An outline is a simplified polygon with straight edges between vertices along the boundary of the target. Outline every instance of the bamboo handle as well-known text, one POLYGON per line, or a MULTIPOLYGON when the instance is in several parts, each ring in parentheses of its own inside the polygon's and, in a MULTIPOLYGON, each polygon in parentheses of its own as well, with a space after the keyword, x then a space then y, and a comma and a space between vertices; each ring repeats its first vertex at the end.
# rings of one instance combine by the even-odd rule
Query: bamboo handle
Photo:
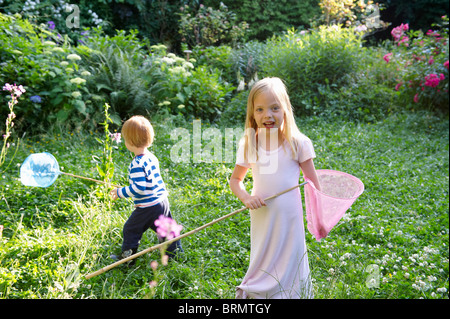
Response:
POLYGON ((73 177, 74 177, 91 181, 104 184, 107 185, 114 186, 112 187, 120 188, 121 186, 110 184, 106 182, 99 180, 94 179, 82 176, 76 175, 71 173, 67 173, 65 172, 59 171, 59 173, 73 177))
MULTIPOLYGON (((103 273, 121 264, 147 253, 160 248, 165 245, 169 245, 174 242, 191 235, 222 220, 230 217, 247 209, 247 207, 243 207, 239 209, 221 217, 190 231, 172 239, 160 244, 150 247, 118 261, 85 276, 86 279, 89 279, 93 277, 103 273)), ((273 199, 298 187, 305 185, 307 182, 302 183, 269 197, 265 198, 264 201, 273 199)))

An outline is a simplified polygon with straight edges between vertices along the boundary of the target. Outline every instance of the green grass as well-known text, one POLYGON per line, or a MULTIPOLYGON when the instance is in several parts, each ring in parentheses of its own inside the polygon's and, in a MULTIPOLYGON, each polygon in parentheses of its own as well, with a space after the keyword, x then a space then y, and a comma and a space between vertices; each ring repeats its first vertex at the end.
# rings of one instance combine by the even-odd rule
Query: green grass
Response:
MULTIPOLYGON (((97 184, 61 175, 49 189, 23 187, 18 179, 20 163, 32 152, 48 151, 57 158, 64 171, 88 177, 99 178, 92 158, 102 149, 94 137, 102 137, 98 132, 65 132, 56 126, 46 135, 29 137, 23 140, 12 165, 0 177, 0 225, 4 226, 0 247, 0 298, 234 298, 235 289, 245 274, 249 260, 249 215, 243 212, 183 239, 184 257, 179 261, 173 261, 154 272, 150 266, 151 261, 161 259, 158 251, 140 257, 133 269, 118 267, 86 281, 83 276, 110 264, 109 254, 120 250, 122 226, 133 208, 131 201, 121 200, 112 203, 105 198, 106 190, 97 184), (155 279, 158 285, 152 290, 148 284, 155 279)), ((391 116, 380 122, 369 124, 350 123, 320 119, 302 119, 298 121, 300 129, 313 140, 317 154, 316 167, 343 171, 359 177, 365 185, 365 191, 326 239, 318 242, 307 232, 307 245, 316 298, 448 298, 449 168, 449 122, 426 113, 416 113, 391 116), (373 278, 377 287, 366 285, 373 278)), ((173 163, 170 159, 170 148, 176 142, 170 139, 170 132, 178 125, 192 131, 192 124, 170 118, 153 120, 157 137, 152 150, 160 160, 163 177, 169 189, 172 213, 186 232, 241 207, 241 203, 232 195, 227 182, 234 165, 229 163, 173 163)), ((116 184, 126 183, 126 169, 131 158, 122 144, 114 153, 116 184)), ((140 248, 144 249, 157 243, 156 235, 149 230, 143 237, 140 248)), ((246 185, 251 189, 251 179, 248 175, 246 185)))

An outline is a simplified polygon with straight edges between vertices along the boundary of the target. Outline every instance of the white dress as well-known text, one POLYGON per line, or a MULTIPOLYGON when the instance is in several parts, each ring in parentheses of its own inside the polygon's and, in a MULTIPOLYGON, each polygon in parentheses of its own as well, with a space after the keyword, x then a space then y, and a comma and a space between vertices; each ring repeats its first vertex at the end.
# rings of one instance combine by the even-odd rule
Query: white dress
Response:
MULTIPOLYGON (((236 298, 274 298, 281 299, 304 298, 312 298, 312 290, 309 266, 305 241, 305 230, 303 220, 303 210, 300 190, 297 188, 266 202, 267 206, 250 211, 251 229, 251 247, 249 268, 241 284, 236 287, 236 298)), ((258 162, 249 164, 244 158, 243 146, 241 142, 238 152, 236 164, 252 169, 253 181, 252 195, 257 195, 264 199, 298 184, 300 175, 300 163, 315 157, 314 148, 309 138, 302 134, 298 139, 300 149, 297 160, 292 159, 290 145, 286 142, 276 150, 268 152, 260 148, 258 154, 258 162)))

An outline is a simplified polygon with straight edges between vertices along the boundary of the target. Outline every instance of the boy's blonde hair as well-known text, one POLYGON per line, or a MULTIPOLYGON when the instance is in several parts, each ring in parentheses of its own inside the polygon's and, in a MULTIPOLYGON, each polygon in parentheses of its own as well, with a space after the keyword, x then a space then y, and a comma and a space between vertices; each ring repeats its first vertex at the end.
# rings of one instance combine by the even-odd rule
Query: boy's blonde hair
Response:
POLYGON ((257 151, 258 147, 255 136, 251 136, 258 133, 258 127, 254 117, 254 100, 261 92, 272 93, 275 98, 284 112, 284 121, 281 130, 284 138, 289 144, 292 151, 293 159, 297 158, 299 147, 298 143, 296 143, 296 138, 301 134, 296 124, 293 113, 293 109, 284 83, 280 78, 274 77, 267 77, 255 83, 250 91, 247 102, 247 112, 245 126, 244 155, 247 160, 247 153, 250 158, 257 158, 257 151))
POLYGON ((153 128, 151 124, 145 117, 141 116, 133 116, 126 121, 123 125, 121 130, 122 136, 126 142, 136 147, 148 147, 152 145, 154 137, 154 132, 153 128))

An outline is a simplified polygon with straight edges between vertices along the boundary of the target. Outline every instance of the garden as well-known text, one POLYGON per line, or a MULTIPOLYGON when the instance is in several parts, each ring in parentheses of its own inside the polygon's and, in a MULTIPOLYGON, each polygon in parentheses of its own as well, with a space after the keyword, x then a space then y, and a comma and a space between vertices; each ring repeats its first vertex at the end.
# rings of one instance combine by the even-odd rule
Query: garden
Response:
MULTIPOLYGON (((255 2, 245 1, 239 10, 236 1, 89 1, 23 1, 0 1, 0 116, 1 120, 0 189, 0 299, 231 299, 247 270, 250 256, 250 218, 247 210, 182 239, 184 254, 168 263, 160 249, 138 257, 134 268, 121 265, 87 280, 86 275, 114 263, 109 256, 120 251, 123 225, 134 208, 131 200, 112 201, 109 192, 113 185, 127 185, 131 156, 120 137, 121 126, 131 115, 145 115, 155 128, 155 140, 150 150, 160 160, 161 174, 168 189, 171 211, 183 234, 242 207, 242 203, 232 193, 228 183, 235 164, 236 145, 244 126, 248 93, 255 81, 271 75, 282 78, 288 89, 299 129, 312 140, 317 156, 314 162, 317 169, 332 169, 352 174, 364 182, 365 190, 327 237, 319 242, 306 230, 306 239, 315 299, 448 299, 449 223, 449 103, 448 4, 435 12, 428 25, 414 28, 407 20, 391 26, 379 17, 384 8, 370 1, 285 1, 284 8, 271 2, 261 16, 250 14, 261 9, 255 2), (24 186, 20 178, 20 166, 30 154, 48 152, 56 158, 62 172, 96 179, 99 183, 61 174, 48 188, 24 186), (389 30, 388 39, 375 41, 371 36, 381 30, 389 30)), ((139 251, 158 244, 157 235, 149 230, 143 235, 139 251)), ((244 182, 248 191, 253 186, 250 172, 244 182)))

